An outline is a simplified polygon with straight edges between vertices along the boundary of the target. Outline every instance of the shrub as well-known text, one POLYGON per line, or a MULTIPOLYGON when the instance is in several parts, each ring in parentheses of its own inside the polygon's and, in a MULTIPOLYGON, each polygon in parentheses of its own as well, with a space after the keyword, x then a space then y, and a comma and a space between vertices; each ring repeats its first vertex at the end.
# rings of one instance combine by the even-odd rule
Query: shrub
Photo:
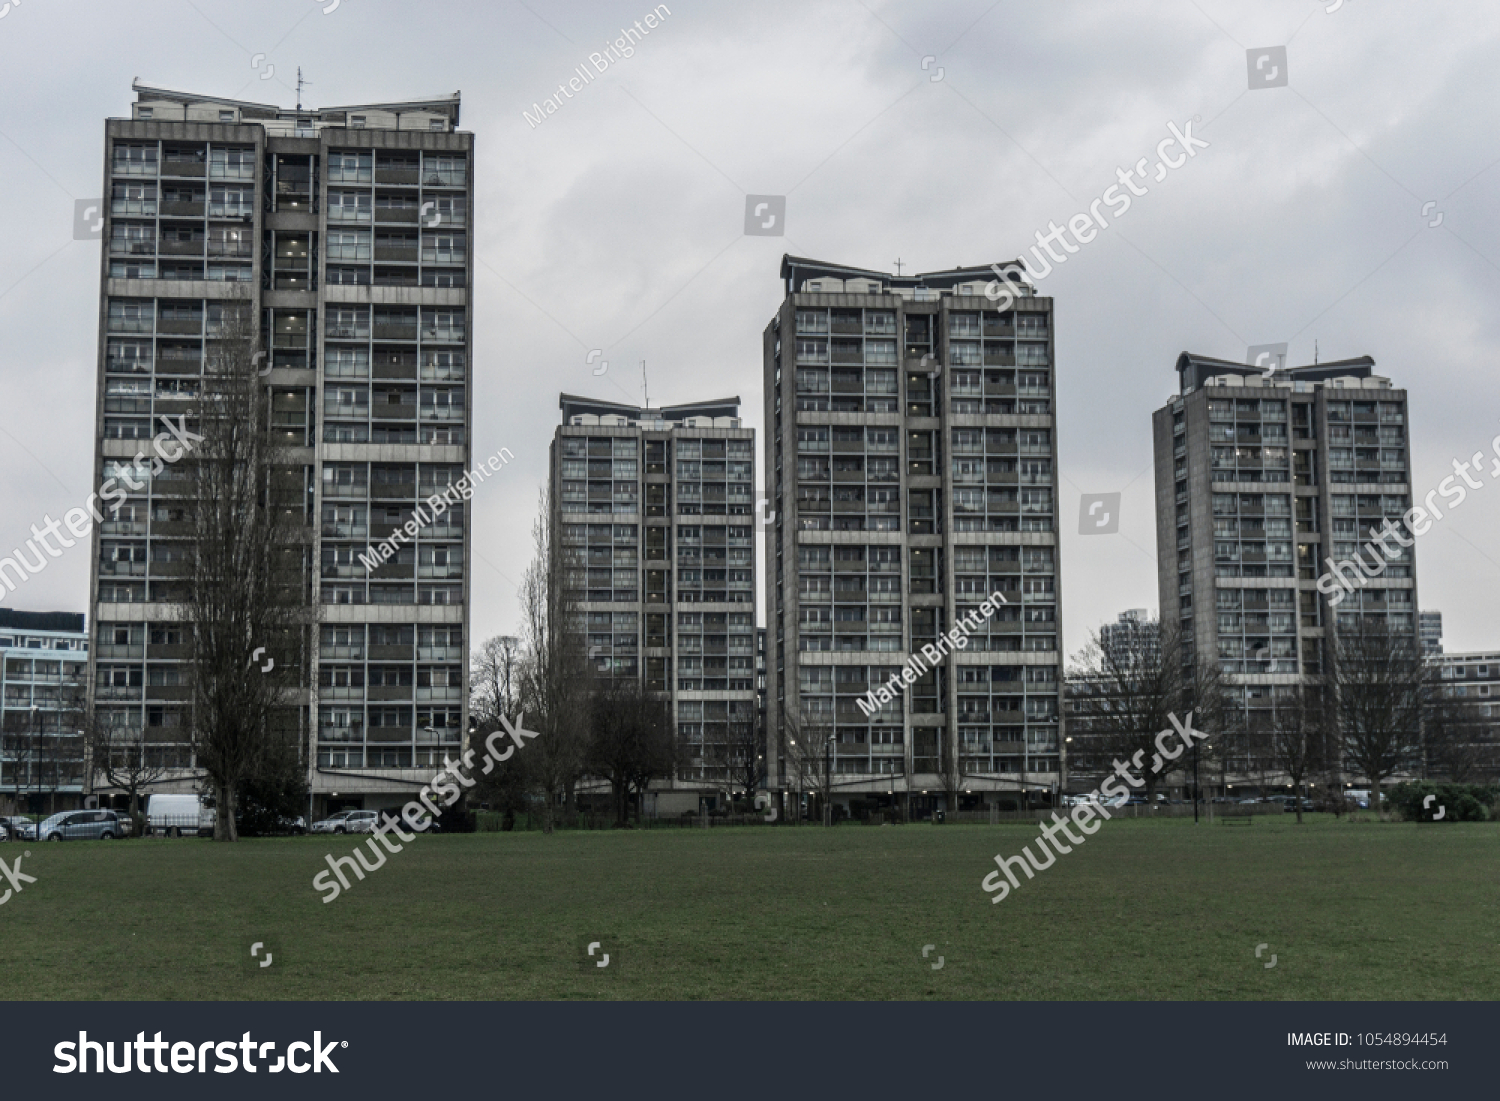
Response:
POLYGON ((1386 791, 1389 805, 1398 810, 1406 821, 1432 821, 1438 807, 1443 807, 1443 817, 1436 821, 1485 821, 1492 818, 1486 806, 1496 800, 1496 788, 1490 786, 1441 783, 1430 781, 1417 781, 1395 785, 1386 791), (1430 805, 1424 808, 1423 803, 1428 795, 1434 796, 1430 805))

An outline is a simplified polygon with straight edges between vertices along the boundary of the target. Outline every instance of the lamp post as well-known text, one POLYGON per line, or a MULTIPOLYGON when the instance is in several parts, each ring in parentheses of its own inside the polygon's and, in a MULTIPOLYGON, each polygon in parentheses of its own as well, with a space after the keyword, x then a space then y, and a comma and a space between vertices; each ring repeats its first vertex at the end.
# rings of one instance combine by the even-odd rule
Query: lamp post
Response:
POLYGON ((1194 752, 1193 767, 1194 802, 1194 819, 1195 825, 1199 823, 1199 806, 1200 794, 1198 773, 1199 757, 1199 744, 1195 739, 1193 748, 1194 752))
POLYGON ((33 704, 30 709, 31 721, 31 732, 34 749, 34 761, 38 814, 40 814, 41 792, 41 772, 40 768, 41 760, 40 744, 37 731, 38 711, 37 705, 33 704))
POLYGON ((824 805, 823 814, 825 826, 832 826, 831 795, 831 768, 832 746, 832 735, 830 734, 825 743, 825 768, 823 801, 824 805))

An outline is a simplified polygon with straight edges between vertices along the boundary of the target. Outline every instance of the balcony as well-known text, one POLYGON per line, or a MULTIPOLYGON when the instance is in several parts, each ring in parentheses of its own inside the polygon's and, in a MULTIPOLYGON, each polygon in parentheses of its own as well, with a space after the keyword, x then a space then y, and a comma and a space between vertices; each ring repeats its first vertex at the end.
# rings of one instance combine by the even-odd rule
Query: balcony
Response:
POLYGON ((412 395, 413 400, 409 402, 404 400, 397 404, 381 404, 373 407, 372 419, 376 421, 388 421, 392 420, 413 421, 417 418, 415 395, 412 395))
MULTIPOLYGON (((324 481, 322 488, 324 498, 333 497, 342 498, 365 499, 369 494, 368 483, 335 483, 324 481)), ((392 494, 397 497, 402 494, 392 494)), ((410 497, 409 492, 405 496, 410 497)))
POLYGON ((420 171, 416 166, 389 167, 376 164, 374 180, 378 184, 409 185, 413 186, 419 184, 420 171))
POLYGON ((416 246, 376 245, 374 249, 374 260, 378 262, 416 262, 418 258, 418 250, 416 246))
POLYGON ((165 239, 160 242, 159 249, 160 256, 174 256, 172 255, 202 257, 205 252, 205 240, 201 239, 186 241, 165 239))
POLYGON ((163 334, 201 335, 203 331, 203 322, 201 316, 193 319, 175 319, 161 318, 157 324, 157 332, 163 334))
POLYGON ((161 216, 166 217, 203 218, 205 213, 205 202, 201 201, 163 201, 160 205, 161 216))

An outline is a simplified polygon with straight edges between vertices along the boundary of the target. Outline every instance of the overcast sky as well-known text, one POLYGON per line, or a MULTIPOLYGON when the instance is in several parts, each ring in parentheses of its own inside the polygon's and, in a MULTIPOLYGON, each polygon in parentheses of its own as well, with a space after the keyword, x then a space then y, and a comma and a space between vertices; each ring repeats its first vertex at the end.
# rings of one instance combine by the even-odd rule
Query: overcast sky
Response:
MULTIPOLYGON (((159 0, 117 4, 0 0, 0 242, 0 554, 90 493, 99 243, 72 241, 73 200, 100 194, 104 117, 128 115, 132 82, 292 106, 298 64, 313 107, 463 93, 462 128, 477 134, 475 458, 508 446, 518 459, 475 497, 474 639, 513 630, 532 517, 562 391, 638 402, 641 360, 647 360, 653 404, 740 395, 747 424, 762 428, 760 332, 781 301, 781 253, 907 273, 1014 258, 1046 226, 1077 213, 1186 120, 1208 142, 1040 285, 1055 298, 1065 650, 1124 608, 1157 606, 1149 415, 1175 390, 1174 359, 1184 350, 1241 361, 1247 345, 1288 341, 1293 364, 1366 354, 1410 396, 1417 497, 1500 432, 1495 354, 1500 296, 1500 50, 1500 4, 1333 0, 1094 2, 811 0, 755 4, 672 0, 662 26, 534 129, 521 116, 650 9, 648 2, 416 4, 364 0, 159 0), (1074 535, 1079 493, 1124 490, 1119 536, 1074 535), (744 236, 745 194, 787 195, 786 237, 744 236), (1286 85, 1249 89, 1247 50, 1286 46, 1286 85)), ((1444 612, 1448 651, 1500 647, 1500 477, 1426 533, 1416 548, 1421 607, 1444 612)), ((78 545, 4 601, 11 608, 86 610, 89 551, 78 545)))

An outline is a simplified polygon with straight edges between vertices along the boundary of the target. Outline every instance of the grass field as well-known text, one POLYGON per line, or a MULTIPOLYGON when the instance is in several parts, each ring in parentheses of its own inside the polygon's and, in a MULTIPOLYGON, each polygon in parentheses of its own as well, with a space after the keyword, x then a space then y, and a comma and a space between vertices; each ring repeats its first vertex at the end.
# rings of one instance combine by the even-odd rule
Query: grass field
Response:
POLYGON ((310 883, 328 854, 349 855, 353 838, 294 838, 219 845, 200 840, 6 844, 0 852, 38 880, 0 909, 0 999, 1498 999, 1500 991, 1500 828, 1492 824, 1417 825, 1313 819, 1299 828, 1289 816, 1235 829, 1180 821, 1116 821, 995 906, 978 886, 998 854, 1013 855, 1036 835, 1029 825, 788 828, 489 834, 420 838, 328 905, 310 883), (583 941, 601 940, 613 959, 607 969, 580 966, 583 941), (248 953, 263 941, 275 962, 261 969, 248 953))

